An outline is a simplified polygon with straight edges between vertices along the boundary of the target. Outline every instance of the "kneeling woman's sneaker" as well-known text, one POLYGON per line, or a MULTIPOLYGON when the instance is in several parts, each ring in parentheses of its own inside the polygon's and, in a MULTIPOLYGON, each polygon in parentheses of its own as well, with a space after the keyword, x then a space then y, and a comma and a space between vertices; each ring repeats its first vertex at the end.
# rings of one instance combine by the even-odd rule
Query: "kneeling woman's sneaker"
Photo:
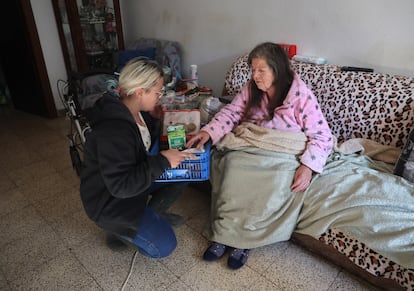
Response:
POLYGON ((204 253, 203 258, 204 260, 209 261, 214 261, 220 259, 224 254, 226 250, 227 246, 219 243, 213 242, 207 249, 204 253))
POLYGON ((228 261, 228 267, 232 269, 238 269, 242 267, 247 261, 249 254, 249 249, 239 249, 235 248, 237 249, 233 249, 229 256, 228 261))

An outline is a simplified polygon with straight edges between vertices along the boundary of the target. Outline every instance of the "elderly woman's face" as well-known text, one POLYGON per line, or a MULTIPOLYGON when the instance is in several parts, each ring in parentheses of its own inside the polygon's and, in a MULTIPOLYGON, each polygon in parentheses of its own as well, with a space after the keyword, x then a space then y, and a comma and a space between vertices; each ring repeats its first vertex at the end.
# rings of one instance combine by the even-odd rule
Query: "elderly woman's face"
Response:
POLYGON ((252 71, 252 78, 256 84, 259 89, 263 91, 268 92, 273 89, 274 75, 273 71, 268 65, 265 59, 261 58, 254 58, 251 63, 252 71))

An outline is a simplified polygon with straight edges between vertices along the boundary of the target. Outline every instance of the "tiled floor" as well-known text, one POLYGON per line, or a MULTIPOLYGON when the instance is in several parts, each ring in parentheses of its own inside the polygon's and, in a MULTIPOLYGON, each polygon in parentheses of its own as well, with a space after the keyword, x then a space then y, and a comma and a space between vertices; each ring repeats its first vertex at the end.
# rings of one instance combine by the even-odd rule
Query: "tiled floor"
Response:
MULTIPOLYGON (((120 290, 127 277, 135 251, 131 248, 120 252, 113 252, 104 244, 104 234, 84 215, 78 192, 79 180, 71 166, 65 136, 69 122, 63 118, 50 120, 0 107, 0 290, 120 290)), ((178 247, 170 257, 158 260, 150 259, 138 254, 128 281, 124 290, 376 290, 373 287, 348 274, 336 266, 288 242, 281 243, 253 250, 246 266, 235 272, 227 268, 225 259, 218 262, 208 263, 202 260, 201 256, 208 242, 202 234, 209 210, 209 195, 189 187, 174 206, 174 210, 188 218, 186 224, 176 228, 178 247)))

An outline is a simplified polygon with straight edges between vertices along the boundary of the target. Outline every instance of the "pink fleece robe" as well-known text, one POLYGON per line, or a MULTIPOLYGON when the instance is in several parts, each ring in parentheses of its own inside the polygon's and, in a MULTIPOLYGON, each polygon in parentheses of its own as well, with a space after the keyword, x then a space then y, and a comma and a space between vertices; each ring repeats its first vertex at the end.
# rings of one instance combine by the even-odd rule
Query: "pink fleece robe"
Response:
MULTIPOLYGON (((333 138, 329 127, 317 101, 317 99, 312 92, 300 78, 295 74, 291 87, 283 104, 274 110, 274 116, 272 120, 263 120, 267 113, 266 108, 268 102, 267 98, 264 98, 260 108, 255 108, 252 113, 251 118, 247 121, 266 128, 294 132, 298 132, 303 131, 308 139, 307 145, 305 151, 300 157, 300 162, 316 172, 321 173, 333 146, 333 138)), ((222 108, 202 130, 207 132, 210 136, 214 144, 240 124, 244 115, 249 94, 249 86, 247 83, 238 95, 236 95, 231 103, 222 108)))

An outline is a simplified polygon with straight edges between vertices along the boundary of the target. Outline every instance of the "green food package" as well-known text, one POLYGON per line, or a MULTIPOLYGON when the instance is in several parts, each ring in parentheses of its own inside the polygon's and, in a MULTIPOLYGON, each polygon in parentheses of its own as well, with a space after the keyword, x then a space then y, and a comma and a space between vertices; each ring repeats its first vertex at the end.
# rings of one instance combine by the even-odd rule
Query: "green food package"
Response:
POLYGON ((175 124, 173 125, 169 125, 167 128, 167 132, 169 148, 171 149, 175 149, 182 150, 185 148, 186 140, 186 133, 185 129, 184 124, 175 124))

